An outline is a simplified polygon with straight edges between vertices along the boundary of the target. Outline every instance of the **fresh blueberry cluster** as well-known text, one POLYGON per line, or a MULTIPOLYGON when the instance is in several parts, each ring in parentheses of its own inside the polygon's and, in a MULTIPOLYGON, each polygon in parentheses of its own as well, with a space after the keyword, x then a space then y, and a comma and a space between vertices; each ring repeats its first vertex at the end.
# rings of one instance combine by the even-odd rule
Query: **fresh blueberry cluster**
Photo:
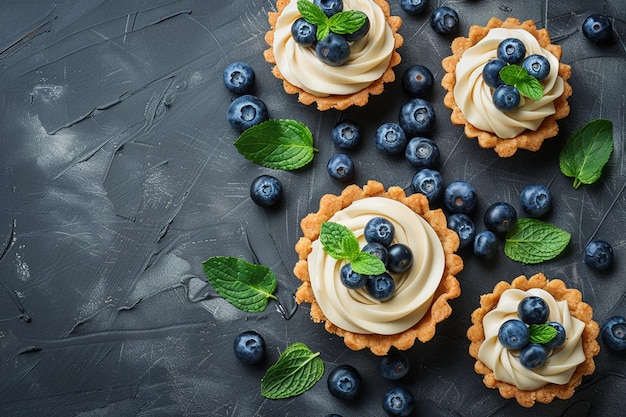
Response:
POLYGON ((386 265, 386 271, 377 275, 365 275, 355 272, 352 268, 350 263, 344 264, 340 270, 340 279, 343 285, 350 289, 359 289, 364 287, 371 296, 378 300, 383 301, 387 300, 393 296, 395 289, 395 282, 392 274, 399 274, 408 270, 413 263, 413 253, 409 247, 401 243, 393 243, 395 228, 392 222, 386 218, 378 216, 370 219, 366 224, 364 230, 364 236, 367 243, 361 250, 377 257, 386 265))
MULTIPOLYGON (((365 22, 357 29, 339 33, 329 30, 327 35, 320 39, 317 38, 318 29, 318 25, 303 16, 294 21, 291 28, 292 39, 302 47, 310 47, 315 49, 316 56, 324 63, 331 66, 339 66, 344 64, 349 60, 351 43, 358 41, 365 37, 369 31, 370 25, 369 18, 365 15, 365 22)), ((313 4, 320 9, 329 18, 339 13, 343 12, 343 0, 314 0, 313 4)))
POLYGON ((227 111, 227 118, 232 127, 241 132, 253 126, 269 119, 269 114, 266 104, 260 99, 251 93, 255 83, 255 73, 252 67, 248 63, 236 61, 231 63, 223 70, 222 77, 223 82, 226 88, 231 92, 238 95, 230 104, 227 111))
POLYGON ((520 65, 527 73, 538 81, 544 80, 550 74, 550 64, 548 60, 545 56, 538 54, 531 54, 526 56, 527 51, 523 42, 516 38, 507 38, 500 42, 497 48, 497 58, 491 60, 484 65, 482 73, 484 82, 493 89, 492 98, 495 106, 502 111, 511 111, 518 107, 521 101, 521 95, 519 90, 516 86, 507 84, 502 79, 500 75, 502 69, 508 65, 520 65))
POLYGON ((502 324, 498 332, 498 340, 506 349, 519 351, 518 357, 521 365, 529 369, 535 369, 540 367, 545 363, 551 352, 561 347, 566 339, 566 332, 562 324, 548 320, 550 312, 548 304, 541 297, 535 296, 528 296, 520 301, 517 311, 519 319, 509 319, 502 324), (534 336, 535 328, 539 333, 542 326, 553 329, 548 336, 540 335, 534 336))

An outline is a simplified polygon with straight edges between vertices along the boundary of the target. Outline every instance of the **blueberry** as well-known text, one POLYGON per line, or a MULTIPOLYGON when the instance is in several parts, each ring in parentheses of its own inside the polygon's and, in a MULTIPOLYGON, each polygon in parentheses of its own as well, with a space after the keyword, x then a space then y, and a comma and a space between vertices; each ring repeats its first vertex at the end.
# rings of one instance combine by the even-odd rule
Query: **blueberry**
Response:
POLYGON ((508 64, 504 61, 499 59, 492 59, 487 62, 483 68, 482 74, 484 82, 490 87, 495 89, 501 85, 505 84, 500 75, 500 70, 508 64))
POLYGON ((238 94, 243 94, 249 92, 253 87, 255 80, 255 74, 252 68, 249 64, 242 62, 232 62, 223 70, 223 81, 227 89, 233 93, 238 94))
POLYGON ((582 28, 583 33, 586 38, 598 44, 605 44, 610 42, 613 37, 612 23, 607 16, 599 14, 593 14, 588 16, 583 23, 582 28))
POLYGON ((475 235, 474 239, 473 250, 475 256, 482 259, 486 260, 490 260, 497 254, 498 248, 499 243, 496 234, 489 230, 484 230, 475 235))
POLYGON ((281 198, 283 189, 281 182, 276 178, 270 175, 259 175, 252 183, 250 187, 250 196, 253 202, 262 207, 270 207, 276 205, 281 198))
POLYGON ((399 116, 399 124, 407 135, 412 136, 419 136, 428 133, 433 127, 435 120, 435 112, 430 102, 421 98, 413 98, 402 105, 399 116))
POLYGON ((407 143, 407 139, 404 131, 397 123, 383 123, 377 130, 375 136, 375 144, 377 149, 383 153, 389 155, 398 155, 404 153, 407 143))
POLYGON ((391 350, 382 359, 380 369, 382 377, 389 380, 397 380, 402 378, 407 375, 410 369, 410 365, 408 357, 404 352, 396 350, 391 350))
POLYGON ((455 181, 447 185, 444 191, 443 200, 444 208, 451 213, 458 213, 471 214, 475 209, 477 202, 477 197, 475 189, 470 183, 463 181, 455 181))
POLYGON ((378 216, 370 218, 366 224, 363 231, 364 237, 368 243, 377 242, 385 246, 389 246, 392 242, 394 237, 395 228, 392 222, 386 218, 378 216))
POLYGON ((357 397, 360 390, 361 382, 361 376, 357 369, 349 365, 340 365, 332 370, 329 374, 327 380, 327 386, 330 393, 335 397, 346 400, 351 400, 357 397))
POLYGON ((530 335, 528 326, 520 320, 516 319, 510 319, 501 324, 498 333, 498 339, 505 348, 511 350, 517 350, 521 349, 529 343, 530 335))
POLYGON ((362 39, 366 36, 369 31, 370 27, 370 22, 368 17, 366 16, 365 22, 363 24, 359 29, 352 33, 348 34, 343 34, 342 36, 349 42, 354 42, 358 41, 362 39))
POLYGON ((353 178, 355 169, 354 164, 351 158, 347 155, 342 153, 338 153, 333 155, 329 160, 327 166, 327 171, 330 177, 336 180, 343 182, 347 182, 353 178))
POLYGON ((507 38, 501 41, 497 48, 497 57, 502 60, 510 64, 517 64, 521 63, 526 55, 526 48, 523 42, 516 38, 507 38))
POLYGON ((340 279, 342 283, 346 288, 351 289, 360 289, 366 284, 368 277, 367 275, 359 274, 353 270, 350 263, 346 263, 341 267, 340 272, 340 279))
POLYGON ((556 336, 550 341, 544 344, 545 347, 551 349, 556 349, 562 346, 566 339, 566 333, 565 329, 562 324, 554 321, 550 321, 545 324, 550 326, 557 330, 556 336))
POLYGON ((381 301, 385 301, 391 298, 395 290, 395 283, 393 279, 389 273, 385 272, 378 275, 370 275, 365 286, 368 293, 375 299, 381 301))
POLYGON ((246 331, 238 335, 235 339, 233 346, 235 356, 242 362, 250 365, 259 363, 264 359, 266 347, 265 342, 262 336, 256 332, 251 330, 252 331, 246 331))
POLYGON ((518 306, 517 312, 520 319, 525 323, 529 325, 532 324, 544 324, 547 320, 550 312, 548 304, 540 296, 528 296, 521 300, 518 306))
POLYGON ((443 179, 439 171, 426 168, 417 172, 412 179, 411 184, 413 192, 425 195, 431 204, 439 200, 443 193, 444 188, 443 179))
POLYGON ((405 158, 411 166, 418 168, 433 168, 439 163, 440 153, 438 146, 432 139, 421 137, 413 137, 408 143, 405 149, 405 158))
POLYGON ((331 130, 331 138, 334 144, 338 147, 346 150, 355 148, 358 144, 361 138, 359 125, 349 120, 345 120, 337 123, 331 130))
POLYGON ((316 32, 317 34, 317 26, 306 21, 302 16, 294 21, 291 27, 291 35, 295 42, 304 47, 309 47, 314 45, 317 41, 316 32))
POLYGON ((475 238, 475 226, 473 222, 470 217, 465 214, 461 213, 454 213, 456 214, 449 215, 447 219, 447 227, 452 230, 456 232, 460 239, 460 243, 459 247, 462 248, 466 247, 473 243, 475 238))
POLYGON ((403 273, 411 267, 413 260, 413 254, 411 250, 407 245, 401 243, 397 243, 392 245, 388 247, 388 254, 387 269, 392 273, 403 273))
POLYGON ((412 15, 416 15, 421 13, 425 10, 428 5, 428 0, 400 0, 400 5, 403 10, 407 13, 412 15))
POLYGON ((347 40, 342 36, 331 32, 316 44, 316 55, 322 62, 330 66, 339 66, 347 62, 350 56, 350 47, 347 40))
POLYGON ((233 127, 241 132, 253 126, 268 120, 269 116, 265 103, 254 95, 244 95, 236 98, 232 101, 228 108, 227 115, 228 120, 232 127, 233 127))
POLYGON ((335 14, 343 11, 343 0, 314 0, 313 3, 321 9, 325 13, 328 18, 335 14))
POLYGON ((520 194, 520 204, 523 211, 530 217, 540 217, 546 214, 551 209, 551 194, 547 187, 537 184, 532 184, 525 187, 520 194))
POLYGON ((489 206, 484 213, 484 223, 487 229, 495 233, 505 233, 513 228, 517 221, 517 212, 515 208, 509 204, 504 202, 497 202, 489 206))
POLYGON ((446 6, 442 6, 437 8, 432 12, 430 20, 430 24, 433 30, 437 33, 443 35, 448 35, 454 33, 457 29, 459 25, 459 18, 457 12, 453 9, 446 6))
POLYGON ((396 417, 404 417, 408 416, 413 412, 414 406, 414 400, 412 395, 409 390, 403 387, 394 387, 385 392, 382 405, 384 410, 389 416, 396 417))
POLYGON ((593 269, 600 271, 608 269, 611 265, 613 261, 614 255, 612 247, 609 243, 603 240, 595 240, 590 242, 586 245, 583 259, 584 263, 591 267, 593 269))
POLYGON ((545 362, 547 358, 547 351, 545 347, 539 344, 533 343, 529 343, 520 351, 519 356, 520 363, 527 369, 535 369, 542 366, 545 362))
POLYGON ((380 259, 384 264, 387 264, 388 258, 388 251, 387 247, 382 244, 378 242, 372 242, 367 244, 360 250, 373 255, 380 259))
POLYGON ((626 319, 622 316, 613 316, 604 322, 601 329, 601 335, 604 343, 610 350, 619 351, 626 350, 626 319))
POLYGON ((545 56, 538 54, 531 54, 524 59, 522 63, 522 67, 532 76, 541 81, 549 75, 550 71, 550 64, 548 60, 545 56))
POLYGON ((516 87, 509 85, 503 84, 495 89, 493 92, 492 97, 493 102, 496 108, 502 111, 510 111, 516 109, 520 103, 521 97, 519 91, 516 87))
POLYGON ((413 65, 404 71, 402 79, 402 85, 406 92, 413 97, 422 98, 426 96, 431 90, 434 83, 434 78, 432 72, 426 67, 422 65, 413 65))

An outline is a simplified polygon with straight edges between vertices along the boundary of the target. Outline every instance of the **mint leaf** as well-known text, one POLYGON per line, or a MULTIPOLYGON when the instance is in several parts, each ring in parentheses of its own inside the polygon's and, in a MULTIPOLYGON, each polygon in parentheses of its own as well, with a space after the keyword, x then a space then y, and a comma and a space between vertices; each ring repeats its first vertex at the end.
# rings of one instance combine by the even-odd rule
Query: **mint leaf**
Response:
POLYGON ((319 239, 323 246, 323 250, 330 256, 338 260, 346 259, 350 260, 356 257, 360 252, 359 244, 353 232, 349 229, 341 224, 330 222, 324 222, 321 227, 320 235, 319 239))
POLYGON ((364 12, 351 10, 349 11, 343 11, 331 16, 328 22, 329 29, 336 34, 352 34, 361 28, 366 21, 367 17, 364 12))
POLYGON ((270 119, 244 131, 234 143, 239 153, 252 162, 270 168, 284 170, 293 170, 305 166, 311 162, 314 154, 318 150, 313 147, 313 135, 307 126, 297 121, 288 119, 270 119))
POLYGON ((558 332, 555 328, 549 325, 545 324, 532 324, 529 326, 530 340, 531 343, 544 344, 549 342, 555 338, 558 332))
POLYGON ((323 25, 328 26, 328 18, 321 8, 309 1, 303 0, 298 0, 297 4, 297 8, 300 13, 305 20, 310 23, 319 27, 319 26, 323 25))
POLYGON ((266 398, 273 399, 283 399, 299 395, 314 386, 316 382, 320 380, 324 372, 324 365, 322 361, 319 357, 319 353, 314 353, 304 344, 300 342, 296 342, 288 347, 280 356, 275 364, 270 367, 266 372, 261 381, 261 395, 266 398))
POLYGON ((528 97, 534 100, 540 100, 543 96, 543 87, 539 81, 528 73, 524 68, 518 65, 513 64, 511 65, 507 65, 502 68, 499 73, 502 80, 507 84, 516 87, 523 96, 528 97))
POLYGON ((350 260, 351 264, 352 270, 357 273, 364 275, 378 275, 384 273, 386 270, 384 263, 377 257, 369 253, 365 252, 359 252, 356 257, 350 260))
POLYGON ((564 175, 575 178, 573 185, 576 190, 582 184, 591 184, 600 178, 603 168, 608 161, 613 149, 613 123, 609 120, 601 119, 597 119, 588 123, 583 126, 571 136, 560 153, 559 162, 561 171, 564 175))
POLYGON ((519 218, 514 228, 507 232, 504 249, 506 256, 515 261, 529 264, 533 264, 552 259, 561 253, 570 242, 571 234, 553 225, 533 218, 519 218))
POLYGON ((223 298, 236 307, 246 312, 264 312, 270 298, 277 299, 273 294, 277 285, 276 277, 270 269, 262 265, 254 265, 240 258, 216 256, 203 262, 203 269, 208 281, 223 298))

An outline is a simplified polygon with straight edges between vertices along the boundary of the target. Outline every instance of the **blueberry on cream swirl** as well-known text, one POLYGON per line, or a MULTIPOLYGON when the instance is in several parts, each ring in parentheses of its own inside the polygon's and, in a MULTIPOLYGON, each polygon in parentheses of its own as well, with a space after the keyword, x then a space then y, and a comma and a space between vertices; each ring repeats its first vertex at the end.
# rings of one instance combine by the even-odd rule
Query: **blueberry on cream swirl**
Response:
POLYGON ((346 260, 336 260, 325 253, 319 240, 312 241, 312 249, 307 259, 312 290, 323 314, 338 327, 355 333, 389 335, 403 332, 419 322, 428 310, 442 278, 445 264, 444 249, 435 231, 429 223, 405 205, 397 201, 382 197, 369 197, 354 202, 343 209, 336 212, 328 221, 342 224, 354 232, 362 247, 366 243, 363 234, 365 224, 372 218, 378 216, 387 218, 394 224, 395 232, 394 243, 403 243, 409 246, 413 252, 414 260, 409 270, 401 274, 394 274, 396 289, 391 299, 384 301, 378 301, 371 297, 365 289, 351 290, 344 287, 339 278, 340 268, 345 264, 346 260))
POLYGON ((578 365, 586 360, 582 344, 582 334, 586 324, 570 314, 567 301, 558 301, 547 291, 537 288, 531 288, 526 291, 518 289, 507 289, 501 296, 496 307, 484 316, 483 323, 485 338, 478 352, 478 358, 489 368, 493 371, 495 379, 515 385, 520 389, 529 391, 537 389, 550 383, 557 384, 565 384, 570 380, 578 365), (566 333, 566 341, 561 347, 552 351, 544 365, 532 370, 523 366, 518 358, 519 351, 508 350, 498 341, 498 330, 505 321, 518 318, 517 309, 519 304, 526 296, 538 296, 545 300, 550 310, 548 321, 555 321, 562 324, 566 333))
POLYGON ((537 130, 545 118, 555 113, 554 101, 564 93, 564 80, 558 75, 559 65, 559 60, 549 51, 543 48, 532 34, 522 29, 492 28, 486 37, 465 51, 457 65, 455 73, 457 79, 454 89, 454 98, 459 108, 467 120, 477 128, 492 133, 501 138, 514 138, 525 130, 537 130), (493 102, 491 88, 483 81, 482 72, 484 65, 491 59, 497 58, 497 48, 501 41, 507 38, 518 38, 526 47, 527 55, 538 54, 545 56, 550 64, 550 74, 542 81, 543 89, 543 97, 536 101, 523 96, 519 106, 515 110, 504 112, 496 108, 493 102))
POLYGON ((316 55, 314 47, 304 47, 296 43, 291 34, 291 26, 301 15, 297 8, 297 0, 292 0, 284 9, 276 21, 273 44, 273 49, 277 67, 284 78, 290 83, 317 97, 325 97, 331 95, 346 95, 355 93, 365 88, 382 76, 387 69, 394 49, 394 35, 386 20, 383 10, 372 0, 344 0, 344 10, 356 10, 366 14, 370 22, 369 32, 364 38, 351 44, 351 52, 348 61, 340 66, 332 67, 322 63, 316 55))

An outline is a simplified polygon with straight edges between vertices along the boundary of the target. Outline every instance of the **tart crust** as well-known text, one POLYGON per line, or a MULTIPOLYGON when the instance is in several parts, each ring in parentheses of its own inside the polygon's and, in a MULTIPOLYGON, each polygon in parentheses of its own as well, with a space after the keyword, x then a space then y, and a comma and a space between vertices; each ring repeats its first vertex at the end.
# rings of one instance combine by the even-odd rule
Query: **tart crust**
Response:
POLYGON ((271 47, 264 51, 264 57, 267 62, 273 65, 272 72, 275 77, 282 80, 285 92, 289 94, 298 94, 298 100, 305 105, 316 103, 318 110, 323 111, 331 109, 344 110, 352 105, 363 106, 367 104, 370 95, 380 95, 384 90, 384 84, 395 81, 395 74, 393 68, 401 62, 401 57, 397 50, 403 43, 403 38, 398 32, 403 20, 398 16, 391 16, 390 11, 390 5, 384 0, 372 0, 383 10, 394 37, 394 49, 388 67, 382 75, 367 87, 355 93, 347 95, 332 95, 324 97, 317 97, 290 83, 284 78, 276 64, 273 47, 275 25, 278 18, 285 7, 289 4, 291 0, 276 0, 277 12, 268 12, 268 18, 271 30, 266 33, 265 41, 271 47))
POLYGON ((533 20, 527 20, 522 23, 516 18, 507 18, 504 22, 496 18, 491 18, 485 27, 473 26, 469 29, 468 38, 460 37, 453 40, 451 47, 453 55, 443 59, 442 65, 446 73, 443 78, 441 84, 447 91, 444 100, 444 105, 452 110, 451 119, 453 124, 465 126, 464 131, 467 138, 477 138, 479 145, 483 148, 493 148, 500 157, 510 157, 519 149, 534 151, 539 150, 545 139, 551 138, 557 135, 559 129, 557 121, 569 115, 570 109, 567 99, 572 95, 572 88, 567 81, 571 75, 571 67, 561 62, 562 50, 560 46, 552 44, 547 29, 538 30, 533 20), (526 130, 514 138, 499 138, 495 134, 477 128, 466 119, 456 102, 454 96, 454 88, 456 81, 456 66, 464 52, 484 38, 491 28, 524 29, 534 36, 542 47, 552 53, 559 61, 558 75, 564 80, 564 90, 561 96, 554 101, 555 113, 544 120, 536 131, 526 130))
POLYGON ((459 245, 458 235, 447 227, 446 217, 441 209, 430 210, 426 197, 421 194, 413 194, 407 197, 401 187, 391 187, 386 191, 380 182, 370 180, 363 188, 353 185, 347 186, 339 196, 327 194, 321 198, 318 212, 311 213, 302 219, 301 226, 304 236, 300 238, 295 247, 299 259, 294 268, 294 273, 302 282, 295 295, 298 304, 305 302, 311 304, 310 315, 314 323, 324 322, 326 330, 343 338, 346 345, 353 350, 368 348, 376 355, 384 355, 393 347, 403 351, 413 346, 416 338, 425 343, 434 337, 436 324, 449 317, 453 310, 447 301, 460 296, 460 285, 455 276, 463 269, 463 260, 455 253, 459 245), (388 198, 403 203, 423 218, 432 226, 442 243, 445 256, 445 265, 441 281, 434 295, 433 302, 423 318, 409 329, 393 335, 361 334, 351 332, 337 326, 326 318, 315 298, 310 282, 307 258, 312 249, 312 242, 318 238, 322 224, 338 211, 361 199, 374 196, 388 198))
POLYGON ((566 288, 565 283, 559 279, 548 280, 541 272, 527 279, 526 276, 522 275, 514 279, 511 284, 501 281, 494 288, 493 293, 482 295, 480 299, 480 306, 471 315, 472 326, 467 330, 467 336, 471 343, 469 347, 469 353, 476 361, 474 368, 476 373, 483 375, 483 383, 490 388, 497 388, 501 396, 508 399, 515 398, 519 404, 525 407, 532 407, 536 401, 542 403, 550 403, 554 398, 567 399, 573 396, 576 387, 581 384, 583 376, 592 374, 595 369, 595 363, 593 357, 599 353, 600 347, 596 340, 599 333, 599 326, 592 318, 593 308, 582 301, 582 296, 579 290, 566 288), (571 315, 586 323, 582 334, 582 345, 586 360, 578 365, 569 382, 561 385, 551 383, 532 391, 521 390, 514 385, 496 380, 493 371, 478 359, 479 348, 485 339, 484 330, 482 322, 485 315, 496 307, 503 292, 512 288, 526 291, 532 288, 540 288, 547 291, 558 301, 566 300, 571 315))

